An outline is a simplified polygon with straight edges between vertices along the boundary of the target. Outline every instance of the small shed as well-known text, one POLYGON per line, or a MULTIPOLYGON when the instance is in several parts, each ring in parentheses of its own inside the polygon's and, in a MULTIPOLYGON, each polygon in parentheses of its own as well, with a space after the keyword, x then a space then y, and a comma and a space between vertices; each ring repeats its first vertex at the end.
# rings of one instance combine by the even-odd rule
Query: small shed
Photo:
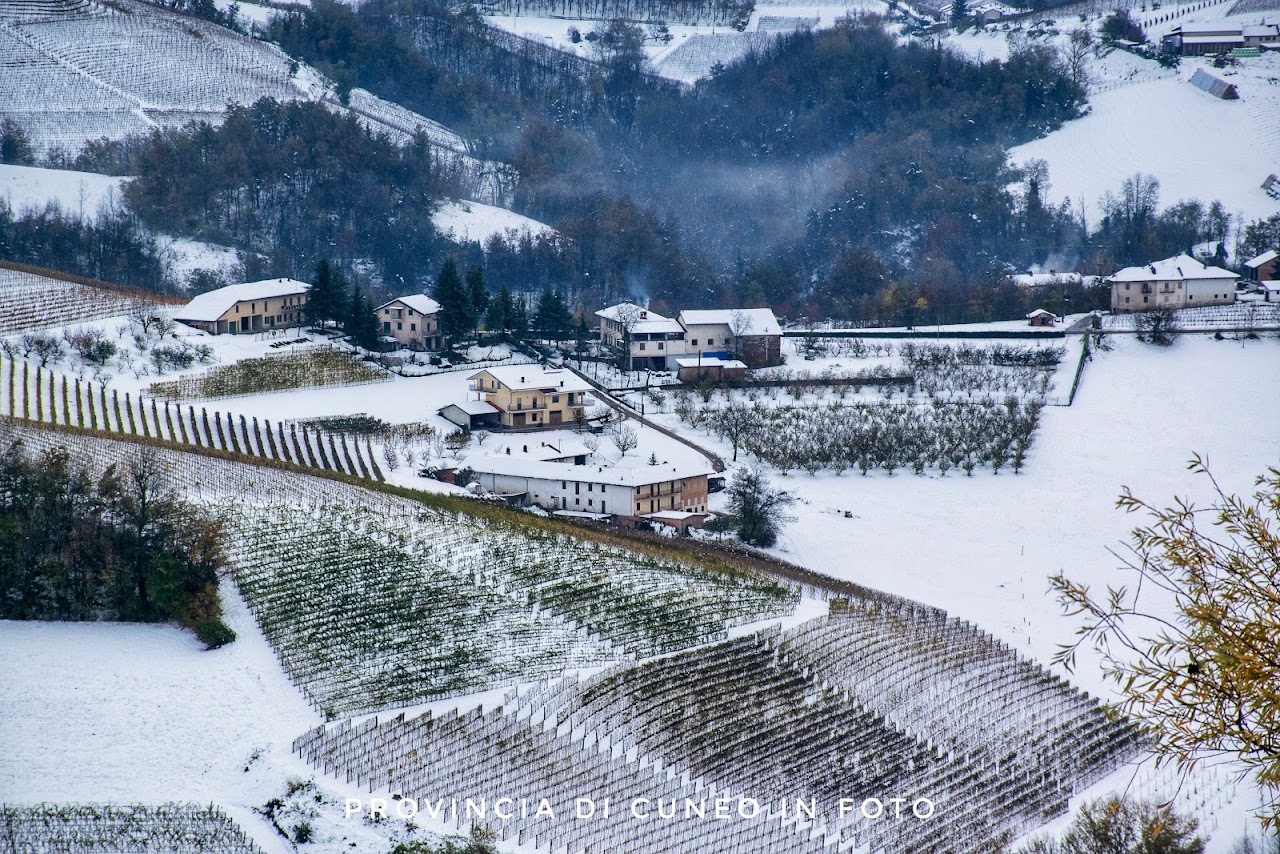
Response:
POLYGON ((1280 281, 1268 281, 1262 283, 1260 287, 1263 297, 1263 301, 1269 303, 1280 303, 1280 281))
POLYGON ((702 528, 710 514, 705 513, 671 510, 665 510, 644 514, 642 518, 649 521, 654 522, 674 528, 682 536, 688 536, 690 528, 702 528))
POLYGON ((698 357, 682 357, 675 360, 677 364, 677 378, 682 382, 695 382, 705 379, 717 382, 739 380, 745 378, 749 366, 740 360, 706 356, 698 357))
POLYGON ((499 409, 487 401, 473 400, 465 400, 460 402, 448 404, 437 411, 440 416, 462 428, 469 430, 496 426, 498 422, 499 409))
POLYGON ((1030 325, 1034 327, 1054 327, 1056 322, 1056 315, 1044 309, 1036 309, 1026 315, 1030 325))
POLYGON ((1203 69, 1198 68, 1189 80, 1192 85, 1218 98, 1225 100, 1238 100, 1239 96, 1236 86, 1208 73, 1203 69))

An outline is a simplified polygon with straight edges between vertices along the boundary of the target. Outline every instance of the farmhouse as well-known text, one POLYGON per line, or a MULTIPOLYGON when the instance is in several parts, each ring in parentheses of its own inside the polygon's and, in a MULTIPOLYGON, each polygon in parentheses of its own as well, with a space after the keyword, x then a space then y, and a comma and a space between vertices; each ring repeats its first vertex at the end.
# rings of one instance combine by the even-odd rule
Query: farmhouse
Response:
POLYGON ((1144 265, 1121 269, 1108 279, 1112 289, 1111 306, 1113 313, 1181 308, 1233 303, 1235 299, 1235 288, 1239 277, 1233 272, 1217 267, 1208 266, 1185 254, 1144 265))
POLYGON ((698 514, 706 513, 709 470, 667 464, 629 468, 572 465, 502 456, 469 458, 466 464, 481 487, 522 505, 534 505, 550 511, 565 510, 613 516, 619 523, 632 525, 646 521, 646 515, 673 511, 698 514))
POLYGON ((1196 24, 1185 24, 1174 28, 1171 32, 1162 37, 1162 48, 1168 52, 1178 53, 1184 56, 1195 56, 1226 53, 1236 48, 1244 47, 1246 43, 1242 26, 1196 24))
POLYGON ((772 311, 767 308, 752 309, 690 310, 682 311, 677 318, 685 334, 685 349, 688 354, 742 360, 748 367, 756 368, 781 364, 781 327, 772 311))
POLYGON ((600 319, 600 341, 620 354, 626 347, 628 369, 666 371, 672 368, 674 358, 685 354, 685 333, 679 322, 628 301, 595 312, 600 319))
POLYGON ((231 285, 198 295, 174 314, 175 320, 213 334, 237 334, 252 333, 302 326, 304 322, 302 311, 310 285, 296 280, 280 278, 249 283, 231 285))
POLYGON ((1246 279, 1260 283, 1274 281, 1278 278, 1280 262, 1280 253, 1276 250, 1271 250, 1260 254, 1244 262, 1246 279))
POLYGON ((442 338, 439 333, 437 317, 441 305, 422 293, 397 298, 380 306, 375 310, 381 325, 382 335, 393 338, 404 347, 415 350, 438 350, 442 345, 442 338))
POLYGON ((478 398, 448 405, 439 410, 439 415, 468 428, 485 425, 517 429, 551 428, 574 422, 585 417, 586 393, 591 386, 571 371, 563 369, 550 370, 536 365, 508 365, 486 369, 468 377, 472 382, 471 389, 478 394, 478 398))

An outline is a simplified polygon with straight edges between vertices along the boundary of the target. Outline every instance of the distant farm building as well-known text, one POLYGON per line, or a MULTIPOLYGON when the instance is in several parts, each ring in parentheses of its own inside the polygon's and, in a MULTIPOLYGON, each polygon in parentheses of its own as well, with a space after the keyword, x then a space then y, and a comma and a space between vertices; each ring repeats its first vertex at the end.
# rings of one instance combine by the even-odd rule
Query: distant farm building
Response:
POLYGON ((440 306, 436 301, 423 294, 417 294, 397 298, 375 309, 383 336, 392 338, 403 347, 416 350, 438 350, 442 345, 442 338, 439 333, 437 318, 440 306))
POLYGON ((753 369, 781 364, 781 326, 769 308, 751 309, 687 310, 680 312, 677 319, 684 332, 686 353, 690 356, 713 356, 728 360, 739 360, 753 369))
POLYGON ((1113 313, 1183 308, 1234 303, 1238 275, 1228 270, 1206 265, 1185 254, 1140 266, 1124 268, 1109 278, 1112 290, 1111 306, 1113 313))
POLYGON ((174 314, 175 320, 213 334, 248 334, 302 326, 305 322, 302 311, 310 285, 296 280, 280 278, 249 283, 231 285, 198 295, 174 314))
POLYGON ((1056 320, 1056 315, 1044 309, 1036 309, 1026 315, 1030 325, 1034 327, 1054 327, 1056 320))
POLYGON ((739 380, 745 378, 748 367, 744 362, 737 360, 728 360, 717 357, 701 356, 685 356, 677 359, 677 378, 683 383, 695 383, 702 380, 717 382, 739 380))
POLYGON ((1215 97, 1225 100, 1235 100, 1239 98, 1238 92, 1235 85, 1209 74, 1202 69, 1197 69, 1190 80, 1191 84, 1215 97))
POLYGON ((1278 266, 1280 266, 1280 253, 1276 250, 1270 250, 1244 262, 1246 279, 1257 282, 1268 282, 1278 280, 1278 266))
POLYGON ((595 312, 600 319, 600 341, 620 353, 627 347, 627 368, 633 371, 646 370, 665 371, 671 368, 670 360, 685 354, 685 331, 678 322, 632 302, 628 301, 595 312))
MULTIPOLYGON (((646 523, 648 514, 681 514, 682 528, 691 520, 698 526, 707 511, 709 469, 697 466, 647 465, 631 468, 564 464, 503 456, 499 457, 469 457, 465 464, 481 487, 506 498, 509 503, 525 506, 535 505, 549 511, 564 511, 612 517, 613 521, 630 526, 646 523)), ((667 524, 676 524, 668 519, 660 519, 667 524)))

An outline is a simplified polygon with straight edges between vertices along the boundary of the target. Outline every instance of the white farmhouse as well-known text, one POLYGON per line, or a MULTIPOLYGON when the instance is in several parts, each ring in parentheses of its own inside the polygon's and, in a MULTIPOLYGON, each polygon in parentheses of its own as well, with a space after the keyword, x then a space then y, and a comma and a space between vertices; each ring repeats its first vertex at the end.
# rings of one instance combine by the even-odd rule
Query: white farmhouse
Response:
POLYGON ((304 324, 303 310, 310 285, 304 282, 283 278, 231 285, 198 295, 173 315, 175 320, 213 334, 240 334, 261 332, 300 326, 304 324))
POLYGON ((649 514, 679 512, 704 515, 707 510, 709 468, 665 464, 630 468, 589 465, 575 465, 505 456, 497 457, 469 457, 465 464, 481 487, 505 497, 513 503, 538 506, 549 511, 567 511, 612 516, 618 522, 629 525, 644 521, 649 514))
POLYGON ((1234 303, 1238 275, 1223 268, 1208 266, 1188 255, 1184 254, 1145 265, 1121 269, 1107 280, 1111 285, 1111 310, 1118 313, 1183 308, 1234 303))
POLYGON ((620 353, 626 348, 628 369, 665 371, 675 369, 675 359, 686 354, 684 329, 676 320, 666 317, 630 301, 626 301, 595 312, 600 319, 600 339, 602 343, 620 353))

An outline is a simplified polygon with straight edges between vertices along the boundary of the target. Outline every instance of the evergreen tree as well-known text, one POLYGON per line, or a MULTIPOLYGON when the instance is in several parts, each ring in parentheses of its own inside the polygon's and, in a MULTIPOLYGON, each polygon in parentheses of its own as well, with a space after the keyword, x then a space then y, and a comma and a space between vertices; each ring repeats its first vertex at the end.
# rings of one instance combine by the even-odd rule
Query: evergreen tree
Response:
POLYGON ((734 531, 742 542, 754 545, 771 546, 775 544, 782 524, 791 519, 783 510, 796 500, 790 493, 772 487, 763 468, 744 467, 739 473, 728 490, 729 501, 727 510, 707 525, 711 530, 734 531))
POLYGON ((344 326, 347 333, 356 345, 367 350, 373 350, 377 348, 379 333, 379 325, 372 306, 357 283, 352 290, 344 326))
POLYGON ((962 23, 968 16, 966 0, 953 0, 951 11, 951 22, 953 26, 962 23))
POLYGON ((505 334, 509 331, 511 319, 513 315, 513 306, 512 297, 508 287, 504 284, 497 295, 489 303, 486 318, 486 327, 491 331, 505 334))
POLYGON ((573 327, 572 317, 565 302, 557 290, 544 291, 539 299, 535 317, 535 326, 540 337, 559 341, 570 336, 573 327))
POLYGON ((470 291, 465 286, 458 272, 457 265, 452 259, 447 259, 436 279, 432 296, 441 306, 438 318, 440 332, 451 345, 475 328, 470 291))
POLYGON ((508 324, 508 331, 511 338, 517 341, 523 341, 528 337, 529 329, 529 320, 528 307, 523 296, 513 296, 508 324))
POLYGON ((467 270, 466 277, 466 284, 469 292, 473 332, 485 317, 490 300, 484 280, 483 270, 479 267, 472 267, 467 270))
POLYGON ((308 326, 320 327, 324 321, 334 319, 335 294, 334 289, 333 270, 329 261, 325 259, 319 262, 303 308, 303 316, 308 326))

